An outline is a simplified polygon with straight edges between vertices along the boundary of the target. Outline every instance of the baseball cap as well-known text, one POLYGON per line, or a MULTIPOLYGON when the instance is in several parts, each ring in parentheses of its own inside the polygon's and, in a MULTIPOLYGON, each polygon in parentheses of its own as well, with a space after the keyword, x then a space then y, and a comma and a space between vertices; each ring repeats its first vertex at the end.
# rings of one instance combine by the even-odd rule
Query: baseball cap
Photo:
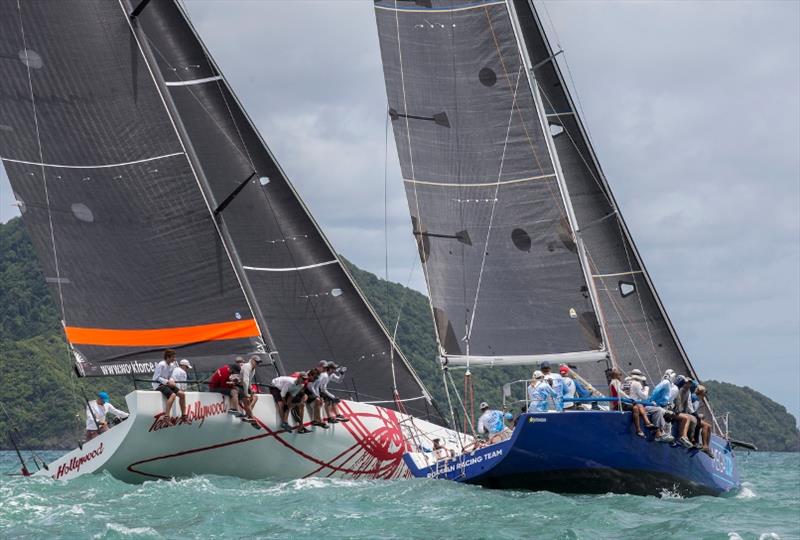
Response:
POLYGON ((630 378, 640 381, 644 381, 646 379, 645 377, 639 369, 632 369, 629 373, 630 378))
POLYGON ((238 356, 235 358, 235 362, 238 363, 244 363, 245 361, 244 357, 242 356, 238 356))
POLYGON ((192 366, 189 360, 185 358, 184 358, 179 361, 179 365, 188 367, 190 370, 192 367, 192 366))
POLYGON ((481 402, 479 407, 481 411, 489 408, 489 404, 486 402, 481 402))
POLYGON ((570 369, 566 364, 562 364, 559 368, 559 372, 562 374, 568 373, 570 369))
POLYGON ((540 369, 549 368, 551 368, 551 363, 550 365, 549 361, 542 361, 540 364, 540 369))
POLYGON ((539 370, 535 370, 533 373, 533 378, 537 380, 539 379, 543 379, 544 378, 544 374, 539 370))
POLYGON ((110 399, 108 393, 104 391, 101 391, 97 394, 99 398, 100 398, 107 402, 111 400, 110 399))
POLYGON ((326 368, 328 365, 328 361, 324 360, 321 360, 318 364, 319 367, 322 368, 326 368))

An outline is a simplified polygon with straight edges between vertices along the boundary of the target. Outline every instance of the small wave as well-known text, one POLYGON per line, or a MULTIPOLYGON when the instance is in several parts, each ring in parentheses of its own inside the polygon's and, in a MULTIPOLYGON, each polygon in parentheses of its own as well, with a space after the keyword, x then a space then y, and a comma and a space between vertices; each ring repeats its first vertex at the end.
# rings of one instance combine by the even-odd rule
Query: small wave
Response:
POLYGON ((752 484, 748 482, 744 482, 741 487, 739 491, 735 496, 735 498, 740 499, 747 499, 756 498, 757 494, 751 488, 752 484))
MULTIPOLYGON (((114 532, 124 536, 137 536, 160 537, 161 535, 154 529, 150 527, 126 527, 120 524, 112 523, 106 523, 106 532, 114 532)), ((105 537, 106 533, 98 533, 92 537, 98 539, 105 537)))
POLYGON ((778 534, 770 532, 771 533, 763 533, 759 536, 759 540, 781 540, 781 538, 778 534))
POLYGON ((676 485, 672 489, 664 488, 663 487, 659 494, 659 498, 664 499, 676 499, 680 500, 685 498, 678 492, 676 485))

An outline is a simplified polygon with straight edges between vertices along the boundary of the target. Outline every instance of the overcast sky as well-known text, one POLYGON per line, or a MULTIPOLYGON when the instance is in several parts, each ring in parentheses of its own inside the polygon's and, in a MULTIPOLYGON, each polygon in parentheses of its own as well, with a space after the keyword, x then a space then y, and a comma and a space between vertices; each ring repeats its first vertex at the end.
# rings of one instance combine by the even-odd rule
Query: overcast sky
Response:
MULTIPOLYGON (((701 376, 752 386, 785 405, 797 417, 800 412, 800 92, 800 1, 718 2, 614 2, 574 1, 547 2, 542 14, 556 48, 563 48, 595 147, 628 224, 690 357, 701 376)), ((363 268, 384 276, 384 234, 385 90, 371 1, 237 1, 188 1, 194 23, 289 176, 338 251, 363 268)), ((392 134, 388 135, 389 279, 406 283, 413 266, 411 286, 423 290, 392 134)), ((17 214, 4 171, 0 180, 0 218, 4 221, 17 214)))

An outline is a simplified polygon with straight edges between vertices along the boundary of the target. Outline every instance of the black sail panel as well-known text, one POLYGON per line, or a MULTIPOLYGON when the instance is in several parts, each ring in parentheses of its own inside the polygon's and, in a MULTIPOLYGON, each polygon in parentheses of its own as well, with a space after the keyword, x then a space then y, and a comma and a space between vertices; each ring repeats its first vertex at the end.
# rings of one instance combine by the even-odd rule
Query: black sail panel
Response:
MULTIPOLYGON (((657 381, 668 367, 679 373, 695 374, 648 277, 583 129, 556 62, 551 61, 553 52, 546 40, 532 3, 528 0, 515 0, 515 6, 532 65, 537 65, 535 76, 553 132, 556 149, 585 246, 598 295, 612 357, 625 371, 635 368, 642 369, 652 381, 657 381)), ((593 382, 600 384, 606 382, 602 367, 591 373, 593 382)))
MULTIPOLYGON (((349 387, 362 400, 382 401, 393 407, 395 380, 398 394, 403 399, 414 399, 427 394, 402 354, 392 347, 389 337, 344 268, 245 113, 179 6, 171 1, 152 3, 138 19, 141 24, 211 189, 217 206, 223 206, 218 215, 229 231, 281 362, 287 372, 312 368, 321 360, 331 360, 348 366, 349 387)), ((425 410, 424 400, 405 403, 409 409, 425 410)))
POLYGON ((103 1, 83 2, 0 2, 0 155, 57 304, 62 308, 66 335, 86 376, 149 372, 165 347, 178 348, 181 355, 191 356, 199 368, 214 365, 226 356, 251 351, 260 343, 260 335, 182 146, 119 3, 103 1))
POLYGON ((506 5, 504 1, 433 0, 429 2, 374 1, 389 107, 413 226, 425 272, 440 345, 445 355, 477 355, 482 356, 529 355, 598 350, 602 344, 589 324, 595 317, 540 119, 506 5))

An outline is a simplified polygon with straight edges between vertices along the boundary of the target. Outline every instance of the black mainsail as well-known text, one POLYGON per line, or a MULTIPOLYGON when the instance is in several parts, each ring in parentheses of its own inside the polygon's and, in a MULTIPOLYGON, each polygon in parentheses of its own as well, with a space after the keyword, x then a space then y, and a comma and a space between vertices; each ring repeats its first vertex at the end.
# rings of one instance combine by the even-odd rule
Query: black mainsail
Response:
POLYGON ((346 364, 353 398, 393 406, 398 396, 410 410, 424 411, 428 394, 363 297, 255 129, 176 1, 148 2, 2 3, 2 57, 5 64, 0 99, 0 153, 41 259, 63 312, 68 338, 87 376, 148 371, 164 346, 178 347, 202 369, 214 368, 233 354, 269 351, 284 373, 309 368, 324 359, 346 364))
POLYGON ((571 360, 604 361, 603 341, 570 219, 565 187, 559 182, 545 131, 504 1, 467 2, 456 0, 423 2, 376 0, 375 6, 389 105, 415 235, 427 282, 441 354, 451 362, 496 363, 530 361, 568 352, 571 360))
MULTIPOLYGON (((492 354, 496 364, 509 363, 501 354, 572 353, 582 338, 587 346, 604 347, 611 363, 627 370, 641 368, 656 382, 667 368, 695 375, 640 258, 587 137, 531 0, 374 0, 389 103, 414 229, 419 242, 443 354, 463 349, 465 319, 484 326, 478 351, 474 327, 470 354, 492 354), (566 310, 576 319, 564 321, 566 310)), ((605 384, 608 361, 585 362, 580 372, 594 384, 605 384)), ((554 354, 556 361, 572 361, 571 354, 554 354)))

